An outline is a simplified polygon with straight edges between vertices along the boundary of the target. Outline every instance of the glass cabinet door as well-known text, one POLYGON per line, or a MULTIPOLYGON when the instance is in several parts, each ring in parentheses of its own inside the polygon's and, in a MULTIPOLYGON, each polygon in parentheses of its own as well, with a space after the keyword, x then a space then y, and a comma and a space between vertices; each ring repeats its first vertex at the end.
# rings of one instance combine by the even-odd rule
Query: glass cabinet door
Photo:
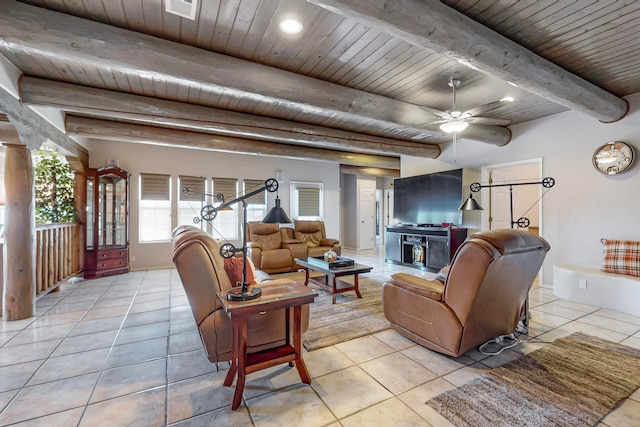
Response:
POLYGON ((126 179, 114 174, 108 174, 99 176, 98 201, 98 216, 97 220, 98 230, 98 244, 100 248, 107 247, 119 247, 127 245, 127 226, 126 222, 127 214, 126 210, 127 208, 127 186, 126 179))

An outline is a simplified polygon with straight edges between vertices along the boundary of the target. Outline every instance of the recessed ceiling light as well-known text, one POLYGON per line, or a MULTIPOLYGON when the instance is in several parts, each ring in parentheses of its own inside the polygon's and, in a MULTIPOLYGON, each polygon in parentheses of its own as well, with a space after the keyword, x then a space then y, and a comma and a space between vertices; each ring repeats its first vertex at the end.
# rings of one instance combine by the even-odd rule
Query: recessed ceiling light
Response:
POLYGON ((499 101, 504 102, 513 102, 514 98, 510 96, 507 96, 503 98, 499 101))
POLYGON ((295 19, 285 19, 280 22, 279 26, 282 31, 288 34, 296 34, 302 31, 303 27, 302 23, 299 21, 295 19))

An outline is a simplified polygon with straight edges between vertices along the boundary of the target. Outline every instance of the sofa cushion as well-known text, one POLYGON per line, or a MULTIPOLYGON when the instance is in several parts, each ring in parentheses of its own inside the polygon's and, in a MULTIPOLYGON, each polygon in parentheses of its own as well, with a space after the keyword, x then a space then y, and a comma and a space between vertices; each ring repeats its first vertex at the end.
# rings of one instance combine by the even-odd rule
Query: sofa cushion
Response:
POLYGON ((604 255, 602 267, 603 272, 622 274, 633 276, 640 277, 640 241, 618 240, 613 240, 601 239, 604 249, 604 255))

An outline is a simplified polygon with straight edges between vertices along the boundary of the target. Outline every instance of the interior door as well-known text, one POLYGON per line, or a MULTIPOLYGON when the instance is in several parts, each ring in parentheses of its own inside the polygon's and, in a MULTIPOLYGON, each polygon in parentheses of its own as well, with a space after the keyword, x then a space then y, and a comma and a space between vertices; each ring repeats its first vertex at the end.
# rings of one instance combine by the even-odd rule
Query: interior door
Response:
POLYGON ((370 182, 366 181, 360 181, 358 187, 358 212, 359 218, 358 249, 371 249, 375 248, 375 202, 376 192, 375 181, 370 182))
MULTIPOLYGON (((510 203, 509 186, 503 187, 494 187, 490 189, 490 229, 511 228, 510 209, 510 203)), ((496 169, 491 172, 490 178, 492 185, 513 182, 517 182, 518 176, 508 171, 496 169)), ((514 194, 514 205, 516 201, 515 198, 518 194, 514 194)))

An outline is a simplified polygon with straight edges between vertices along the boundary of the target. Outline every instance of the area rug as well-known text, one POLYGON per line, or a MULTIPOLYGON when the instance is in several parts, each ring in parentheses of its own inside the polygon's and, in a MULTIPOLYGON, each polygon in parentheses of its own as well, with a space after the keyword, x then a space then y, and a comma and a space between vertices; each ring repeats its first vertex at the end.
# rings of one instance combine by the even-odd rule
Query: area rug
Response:
POLYGON ((640 350, 581 333, 556 340, 542 348, 431 399, 427 403, 455 425, 480 427, 485 426, 593 426, 640 386, 640 350))
MULTIPOLYGON (((309 351, 318 349, 388 329, 389 323, 384 316, 382 306, 382 286, 384 279, 375 276, 359 275, 359 289, 363 299, 358 299, 354 291, 348 291, 337 295, 336 304, 332 304, 332 296, 330 292, 311 285, 319 295, 310 306, 310 318, 308 330, 303 334, 303 345, 309 351)), ((304 273, 297 272, 273 275, 274 279, 286 277, 304 284, 304 273)), ((346 282, 353 283, 353 277, 349 276, 340 278, 346 282)), ((312 273, 312 277, 317 276, 316 272, 312 273)))

